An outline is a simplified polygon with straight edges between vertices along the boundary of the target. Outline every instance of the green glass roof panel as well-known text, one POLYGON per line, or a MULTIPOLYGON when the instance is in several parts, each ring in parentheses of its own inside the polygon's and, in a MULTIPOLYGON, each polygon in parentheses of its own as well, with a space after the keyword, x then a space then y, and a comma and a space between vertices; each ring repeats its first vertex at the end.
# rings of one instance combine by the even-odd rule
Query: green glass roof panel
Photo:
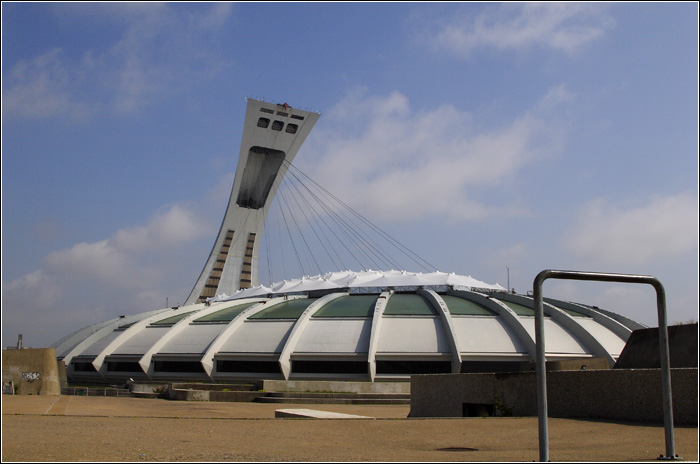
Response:
POLYGON ((320 310, 315 313, 313 317, 372 317, 378 296, 376 295, 347 295, 335 299, 323 306, 320 310))
POLYGON ((438 313, 434 308, 423 296, 416 294, 393 294, 389 299, 384 312, 385 315, 437 315, 438 313))
POLYGON ((254 301, 228 307, 197 319, 193 322, 229 322, 235 318, 239 314, 245 310, 260 302, 258 301, 254 301))
MULTIPOLYGON (((573 309, 569 309, 564 307, 567 303, 567 302, 549 298, 544 298, 544 302, 552 305, 574 317, 581 317, 592 318, 590 315, 584 314, 573 309)), ((577 304, 579 306, 589 307, 585 305, 577 304)), ((569 303, 572 304, 574 303, 569 303)))
POLYGON ((124 325, 118 326, 118 329, 125 329, 129 328, 138 322, 140 321, 133 321, 135 322, 128 323, 124 325))
POLYGON ((188 311, 190 312, 185 312, 151 323, 151 325, 172 325, 178 322, 187 316, 198 311, 188 311))
POLYGON ((449 310, 452 315, 487 315, 491 316, 495 314, 483 306, 470 300, 451 295, 440 295, 444 302, 446 303, 449 310))
POLYGON ((307 307, 317 300, 317 298, 303 298, 284 301, 276 304, 250 317, 249 319, 298 319, 307 307))
POLYGON ((534 316, 534 310, 530 308, 520 304, 508 301, 498 300, 503 303, 516 313, 517 315, 522 316, 534 316))
POLYGON ((579 317, 585 317, 590 318, 592 317, 573 310, 565 308, 559 308, 558 306, 558 308, 572 316, 579 317))
POLYGON ((590 318, 592 317, 577 311, 566 308, 560 307, 555 304, 549 303, 561 310, 572 316, 577 317, 585 317, 590 318))

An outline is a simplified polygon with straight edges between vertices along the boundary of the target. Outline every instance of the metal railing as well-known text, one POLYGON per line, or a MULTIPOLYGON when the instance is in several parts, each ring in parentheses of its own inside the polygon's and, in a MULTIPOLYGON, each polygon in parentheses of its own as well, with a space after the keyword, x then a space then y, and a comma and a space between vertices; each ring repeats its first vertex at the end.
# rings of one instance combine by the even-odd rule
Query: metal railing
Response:
POLYGON ((536 363, 537 383, 539 448, 540 461, 549 462, 549 446, 547 408, 545 342, 544 335, 544 309, 542 289, 543 284, 546 279, 559 279, 649 284, 653 286, 657 295, 657 307, 659 327, 660 362, 662 381, 663 410, 665 431, 666 456, 661 455, 659 459, 673 460, 682 459, 675 455, 675 446, 673 426, 673 418, 669 353, 666 313, 665 290, 661 283, 655 278, 650 276, 553 270, 544 270, 537 275, 533 283, 533 291, 535 318, 536 363))
POLYGON ((127 397, 132 396, 130 391, 126 389, 111 387, 88 387, 78 386, 72 387, 61 387, 61 395, 82 396, 94 396, 117 397, 127 397))

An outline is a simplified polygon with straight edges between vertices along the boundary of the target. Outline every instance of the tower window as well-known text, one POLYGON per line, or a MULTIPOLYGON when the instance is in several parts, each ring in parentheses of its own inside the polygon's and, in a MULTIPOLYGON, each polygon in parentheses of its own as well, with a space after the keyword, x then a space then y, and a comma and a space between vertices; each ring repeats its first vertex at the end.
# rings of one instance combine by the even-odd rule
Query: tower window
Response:
POLYGON ((272 130, 279 131, 281 131, 284 125, 282 121, 277 120, 272 123, 272 130))
POLYGON ((298 125, 289 123, 291 124, 287 124, 285 132, 292 134, 294 134, 297 132, 298 126, 298 125))
POLYGON ((258 128, 259 127, 262 128, 266 128, 269 126, 270 120, 270 119, 260 117, 257 123, 258 128))

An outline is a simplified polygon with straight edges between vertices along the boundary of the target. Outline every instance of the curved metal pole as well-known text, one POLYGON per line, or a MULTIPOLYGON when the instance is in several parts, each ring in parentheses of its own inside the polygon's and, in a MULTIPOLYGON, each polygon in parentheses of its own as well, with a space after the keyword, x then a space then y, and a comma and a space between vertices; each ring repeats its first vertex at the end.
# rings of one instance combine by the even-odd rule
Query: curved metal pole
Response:
POLYGON ((540 461, 549 461, 549 452, 547 406, 545 345, 544 340, 544 320, 542 287, 545 280, 550 278, 561 279, 614 282, 631 283, 645 283, 653 286, 656 291, 659 328, 660 364, 662 379, 663 411, 664 415, 666 455, 664 459, 676 459, 673 425, 673 416, 667 322, 666 313, 665 290, 659 280, 651 276, 553 270, 544 270, 537 275, 533 283, 533 292, 535 316, 536 356, 539 443, 540 461))

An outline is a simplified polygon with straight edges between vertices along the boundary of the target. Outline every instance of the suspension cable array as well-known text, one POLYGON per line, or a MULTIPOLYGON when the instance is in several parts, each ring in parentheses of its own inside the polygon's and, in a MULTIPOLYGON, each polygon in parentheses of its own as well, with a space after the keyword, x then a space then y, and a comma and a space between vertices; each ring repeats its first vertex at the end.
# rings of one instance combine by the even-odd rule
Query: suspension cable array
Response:
POLYGON ((266 259, 260 262, 267 265, 268 284, 287 278, 324 273, 358 267, 362 270, 371 269, 394 269, 399 270, 417 266, 424 271, 431 272, 437 269, 323 187, 291 163, 285 162, 287 172, 282 181, 269 212, 264 229, 265 246, 261 248, 266 254, 266 259), (296 262, 296 269, 286 269, 290 262, 296 262))

